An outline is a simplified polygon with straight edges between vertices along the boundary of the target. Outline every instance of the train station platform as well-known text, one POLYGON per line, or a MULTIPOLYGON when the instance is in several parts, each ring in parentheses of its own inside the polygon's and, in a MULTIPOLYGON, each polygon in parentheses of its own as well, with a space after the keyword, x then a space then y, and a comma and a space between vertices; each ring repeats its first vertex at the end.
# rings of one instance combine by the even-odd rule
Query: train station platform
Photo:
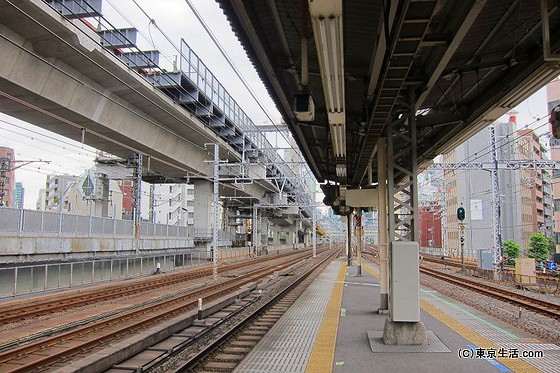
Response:
POLYGON ((344 258, 330 264, 271 330, 236 368, 236 373, 261 372, 312 372, 316 373, 371 372, 554 372, 560 371, 560 346, 542 342, 525 332, 425 287, 421 287, 421 319, 427 328, 429 345, 425 346, 388 346, 383 344, 382 337, 386 314, 377 314, 380 298, 377 266, 369 263, 363 264, 361 277, 356 275, 357 267, 347 267, 344 258))

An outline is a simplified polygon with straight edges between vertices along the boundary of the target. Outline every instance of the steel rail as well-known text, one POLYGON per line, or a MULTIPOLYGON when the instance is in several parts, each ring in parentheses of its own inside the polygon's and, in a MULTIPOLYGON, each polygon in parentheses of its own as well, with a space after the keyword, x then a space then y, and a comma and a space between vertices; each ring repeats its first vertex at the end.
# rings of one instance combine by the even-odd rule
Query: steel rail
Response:
MULTIPOLYGON (((174 285, 185 281, 204 277, 213 272, 211 266, 199 269, 189 270, 186 272, 154 277, 152 281, 147 282, 145 278, 140 279, 133 283, 118 283, 106 288, 101 292, 97 286, 94 288, 80 291, 74 294, 64 294, 52 297, 43 298, 36 302, 28 302, 24 304, 10 305, 9 303, 0 307, 0 326, 8 322, 15 322, 19 320, 31 317, 35 317, 58 311, 90 304, 118 297, 122 297, 144 291, 155 289, 159 287, 174 285)), ((231 270, 251 266, 257 263, 266 263, 266 261, 293 254, 289 253, 271 257, 267 257, 267 260, 258 260, 245 261, 226 265, 221 267, 219 271, 221 273, 231 270)))
POLYGON ((560 305, 510 291, 487 284, 482 284, 478 282, 461 277, 448 274, 424 267, 420 267, 420 272, 439 279, 483 294, 503 301, 512 304, 523 307, 531 311, 540 313, 552 318, 560 319, 560 305))
POLYGON ((276 271, 286 268, 300 261, 303 256, 311 256, 306 253, 279 265, 257 270, 249 275, 214 284, 203 290, 196 290, 190 293, 131 311, 86 325, 65 333, 0 353, 0 371, 17 372, 29 371, 39 366, 45 366, 77 354, 122 335, 130 334, 131 330, 143 329, 156 322, 160 322, 182 312, 196 309, 198 297, 203 297, 206 301, 218 298, 238 289, 239 287, 257 280, 276 271), (13 360, 16 364, 22 363, 21 358, 27 356, 26 362, 16 367, 1 366, 13 360), (55 345, 58 351, 47 352, 46 349, 55 345), (30 355, 36 352, 40 352, 39 356, 33 360, 30 355), (88 340, 80 341, 85 335, 88 340), (64 347, 65 342, 70 346, 64 347))

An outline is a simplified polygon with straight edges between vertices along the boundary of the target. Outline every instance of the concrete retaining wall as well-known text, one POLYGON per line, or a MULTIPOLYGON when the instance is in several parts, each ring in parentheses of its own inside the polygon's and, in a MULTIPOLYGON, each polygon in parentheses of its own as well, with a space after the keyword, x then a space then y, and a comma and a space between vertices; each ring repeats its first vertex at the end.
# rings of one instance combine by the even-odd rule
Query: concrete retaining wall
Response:
POLYGON ((70 256, 78 258, 83 257, 108 256, 136 253, 146 253, 176 251, 179 249, 189 248, 193 247, 193 239, 180 239, 176 238, 162 239, 146 238, 139 240, 137 245, 134 239, 128 238, 102 238, 80 237, 63 238, 59 237, 50 237, 42 235, 34 237, 0 236, 0 255, 4 261, 12 261, 19 257, 27 257, 34 256, 37 260, 42 259, 47 260, 70 256))

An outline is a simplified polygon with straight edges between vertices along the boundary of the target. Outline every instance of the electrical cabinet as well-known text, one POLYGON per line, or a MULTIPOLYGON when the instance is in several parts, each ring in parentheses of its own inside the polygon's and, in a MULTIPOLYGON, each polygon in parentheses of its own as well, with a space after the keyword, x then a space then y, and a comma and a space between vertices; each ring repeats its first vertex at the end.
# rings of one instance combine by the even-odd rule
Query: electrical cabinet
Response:
POLYGON ((392 321, 399 322, 420 322, 419 296, 419 246, 417 242, 395 241, 391 241, 391 248, 390 298, 390 312, 392 321))

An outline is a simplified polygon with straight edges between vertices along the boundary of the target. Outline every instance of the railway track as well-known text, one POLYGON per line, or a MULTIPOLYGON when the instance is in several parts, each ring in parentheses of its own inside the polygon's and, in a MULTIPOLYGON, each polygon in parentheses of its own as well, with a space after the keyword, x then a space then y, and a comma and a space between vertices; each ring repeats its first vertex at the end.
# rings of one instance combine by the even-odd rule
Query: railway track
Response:
MULTIPOLYGON (((442 259, 442 257, 433 256, 427 255, 421 255, 421 260, 439 264, 461 268, 462 266, 461 260, 456 258, 446 258, 442 259)), ((473 270, 474 269, 478 269, 478 265, 476 261, 465 260, 465 268, 473 270)))
MULTIPOLYGON (((483 294, 529 310, 538 313, 542 314, 555 319, 560 319, 560 305, 510 291, 474 280, 467 279, 467 278, 441 272, 421 265, 420 272, 439 279, 483 294)), ((424 256, 424 260, 426 260, 437 263, 446 264, 456 267, 461 267, 460 261, 442 260, 437 258, 433 258, 424 256)), ((379 263, 378 258, 375 257, 374 252, 369 251, 364 253, 367 258, 373 262, 379 263)))
MULTIPOLYGON (((23 345, 0 352, 0 372, 25 372, 37 370, 67 359, 102 345, 106 345, 184 313, 196 310, 198 298, 203 298, 205 303, 210 302, 230 294, 236 294, 242 286, 246 286, 257 281, 263 277, 291 266, 302 260, 302 254, 295 257, 280 265, 264 268, 257 268, 241 276, 210 284, 203 289, 196 289, 171 297, 146 304, 127 311, 89 322, 53 336, 32 341, 23 345)), ((310 252, 305 254, 310 257, 310 252)))
MULTIPOLYGON (((45 296, 23 302, 12 302, 0 305, 0 326, 8 323, 12 323, 73 308, 127 296, 151 290, 187 282, 196 279, 212 275, 212 268, 208 266, 176 273, 164 274, 150 277, 149 280, 143 278, 115 284, 75 291, 65 292, 61 295, 45 296)), ((228 263, 219 267, 220 274, 241 268, 264 264, 268 261, 280 258, 291 254, 282 254, 277 256, 273 256, 234 263, 228 263)))
POLYGON ((560 319, 560 305, 538 299, 501 288, 486 284, 480 282, 449 274, 440 272, 426 267, 420 267, 420 272, 433 277, 483 294, 515 305, 556 319, 560 319))
POLYGON ((258 306, 226 332, 222 332, 219 338, 212 341, 202 350, 174 367, 173 372, 232 372, 236 367, 251 350, 268 332, 331 261, 338 256, 340 252, 333 252, 314 265, 283 291, 277 294, 265 304, 258 306))

